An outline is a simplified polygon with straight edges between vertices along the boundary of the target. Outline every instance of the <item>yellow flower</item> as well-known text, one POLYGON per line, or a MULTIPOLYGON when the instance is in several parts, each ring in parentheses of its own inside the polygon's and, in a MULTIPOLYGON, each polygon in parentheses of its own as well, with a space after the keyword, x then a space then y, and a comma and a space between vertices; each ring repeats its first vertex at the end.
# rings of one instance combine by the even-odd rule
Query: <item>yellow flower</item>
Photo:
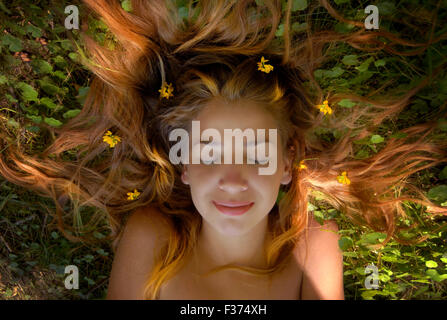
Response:
POLYGON ((304 163, 304 160, 301 160, 299 164, 299 169, 300 171, 306 169, 307 169, 307 167, 304 163))
POLYGON ((173 94, 172 93, 174 89, 173 90, 172 83, 166 84, 165 82, 162 86, 162 88, 157 92, 160 92, 160 97, 163 98, 170 99, 168 98, 173 96, 173 94))
POLYGON ((128 197, 127 200, 135 200, 140 194, 141 193, 136 190, 138 189, 134 189, 134 192, 129 192, 127 193, 128 197))
POLYGON ((332 114, 333 111, 332 110, 329 106, 328 104, 328 100, 324 100, 322 105, 318 105, 317 107, 319 108, 320 112, 323 112, 325 116, 327 114, 332 114))
POLYGON ((264 63, 269 61, 270 60, 266 60, 262 55, 261 61, 257 63, 258 65, 258 70, 262 71, 266 73, 268 73, 274 69, 275 68, 271 65, 267 64, 264 63))
POLYGON ((339 183, 348 185, 350 184, 350 180, 348 179, 346 171, 345 171, 339 176, 337 176, 337 179, 339 183))
POLYGON ((103 137, 103 141, 109 144, 109 145, 112 149, 117 143, 121 141, 121 139, 120 137, 116 135, 112 135, 111 131, 107 131, 105 135, 103 137))

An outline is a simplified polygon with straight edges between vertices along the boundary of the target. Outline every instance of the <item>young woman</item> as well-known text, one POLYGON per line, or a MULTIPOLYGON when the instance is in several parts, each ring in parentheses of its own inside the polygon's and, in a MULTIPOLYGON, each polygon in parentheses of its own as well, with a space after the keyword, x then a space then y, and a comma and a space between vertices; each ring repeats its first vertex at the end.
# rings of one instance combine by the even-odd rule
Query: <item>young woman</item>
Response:
MULTIPOLYGON (((60 228, 64 229, 62 207, 67 200, 83 200, 79 204, 97 207, 108 215, 116 250, 108 291, 109 299, 344 299, 342 255, 338 246, 338 226, 331 220, 320 226, 307 207, 316 191, 328 203, 356 222, 389 234, 384 243, 395 237, 405 213, 401 202, 412 201, 436 208, 439 214, 446 210, 429 201, 406 179, 416 172, 446 161, 446 146, 429 142, 427 136, 436 129, 430 122, 403 130, 404 138, 389 138, 387 145, 371 157, 360 160, 352 156, 353 141, 369 136, 377 125, 400 112, 408 103, 410 98, 428 82, 423 82, 399 99, 376 103, 367 98, 350 95, 329 96, 322 92, 312 73, 324 60, 324 45, 343 41, 357 48, 373 44, 375 50, 397 51, 378 39, 381 35, 401 44, 409 44, 385 32, 360 30, 352 34, 329 32, 310 32, 300 39, 290 29, 292 1, 287 2, 284 18, 280 1, 202 1, 189 3, 188 17, 181 19, 171 1, 132 1, 132 12, 124 12, 119 1, 85 0, 86 4, 104 20, 114 37, 114 42, 101 46, 86 36, 85 41, 89 54, 88 65, 96 75, 82 112, 60 130, 57 139, 38 159, 27 156, 12 148, 2 155, 15 160, 15 166, 3 160, 0 173, 9 180, 52 197, 56 202, 60 228), (265 130, 267 140, 245 141, 241 150, 227 148, 224 139, 211 141, 223 147, 208 160, 197 163, 174 163, 170 155, 178 141, 169 137, 174 130, 182 128, 189 138, 193 135, 193 121, 200 121, 200 133, 213 132, 223 137, 226 130, 265 130), (350 113, 334 111, 331 107, 346 96, 356 102, 350 113), (339 130, 340 137, 328 142, 314 132, 319 127, 339 130), (79 147, 75 163, 49 157, 79 147), (228 152, 243 152, 245 163, 222 163, 228 152), (270 151, 249 163, 250 148, 270 151), (273 174, 261 175, 258 170, 267 167, 275 161, 273 174), (283 17, 283 42, 274 37, 283 17)), ((195 146, 192 138, 188 144, 189 155, 205 150, 210 138, 195 146)), ((340 17, 325 0, 319 3, 336 17, 340 17)))
MULTIPOLYGON (((311 218, 309 226, 310 235, 309 254, 304 265, 305 248, 302 244, 292 249, 292 256, 284 264, 284 270, 274 272, 269 278, 245 273, 235 270, 224 270, 206 277, 202 274, 220 265, 233 264, 255 268, 268 268, 264 248, 272 242, 268 218, 280 219, 275 204, 280 186, 289 184, 292 179, 292 163, 294 156, 284 145, 288 138, 292 139, 290 127, 279 140, 275 174, 261 176, 257 170, 268 165, 253 164, 214 164, 225 157, 222 153, 213 154, 212 163, 189 164, 184 166, 181 176, 182 182, 189 186, 195 208, 190 211, 202 218, 200 232, 194 240, 193 253, 184 262, 178 273, 160 288, 158 299, 325 299, 343 299, 343 264, 341 252, 338 246, 337 226, 333 221, 322 227, 311 218)), ((143 292, 147 271, 154 269, 154 254, 168 242, 169 228, 165 226, 159 210, 150 207, 139 210, 132 215, 126 226, 117 251, 110 280, 108 298, 120 299, 133 298, 144 298, 143 292)), ((277 112, 272 112, 275 107, 261 105, 250 100, 239 100, 233 104, 219 99, 211 99, 195 119, 200 122, 200 130, 215 129, 223 133, 226 129, 248 128, 258 130, 285 128, 291 124, 274 116, 277 112)), ((240 65, 248 74, 251 67, 240 65)), ((273 161, 273 151, 266 157, 273 161)), ((254 65, 249 72, 256 73, 254 65)), ((268 143, 274 143, 270 135, 268 143)))

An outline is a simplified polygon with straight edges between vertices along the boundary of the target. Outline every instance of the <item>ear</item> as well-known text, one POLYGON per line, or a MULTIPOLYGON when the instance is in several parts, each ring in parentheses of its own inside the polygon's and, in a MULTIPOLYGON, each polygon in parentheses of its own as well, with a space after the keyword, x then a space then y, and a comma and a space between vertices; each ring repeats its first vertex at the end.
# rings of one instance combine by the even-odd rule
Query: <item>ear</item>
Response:
POLYGON ((292 165, 291 167, 292 161, 292 154, 290 153, 288 153, 286 157, 284 159, 285 166, 283 175, 281 179, 281 184, 286 185, 290 183, 292 179, 292 165))
POLYGON ((181 179, 184 184, 189 185, 189 178, 187 168, 184 164, 182 167, 182 170, 181 179))

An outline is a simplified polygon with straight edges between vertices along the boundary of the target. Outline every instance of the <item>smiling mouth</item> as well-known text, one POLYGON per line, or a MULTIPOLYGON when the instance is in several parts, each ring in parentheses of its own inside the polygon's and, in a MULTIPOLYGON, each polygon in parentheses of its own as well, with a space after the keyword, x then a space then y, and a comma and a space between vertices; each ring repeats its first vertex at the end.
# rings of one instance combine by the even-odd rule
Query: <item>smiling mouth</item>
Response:
POLYGON ((248 211, 254 204, 254 202, 230 202, 212 201, 216 208, 222 213, 228 215, 241 215, 248 211))

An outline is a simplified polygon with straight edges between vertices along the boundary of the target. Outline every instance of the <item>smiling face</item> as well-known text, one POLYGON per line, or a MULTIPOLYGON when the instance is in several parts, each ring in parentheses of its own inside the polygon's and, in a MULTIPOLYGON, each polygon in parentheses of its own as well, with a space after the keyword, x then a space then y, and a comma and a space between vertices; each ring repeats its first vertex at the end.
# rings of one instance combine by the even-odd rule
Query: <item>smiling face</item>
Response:
MULTIPOLYGON (((200 121, 200 132, 213 128, 219 131, 222 141, 221 164, 210 163, 186 164, 183 168, 182 181, 190 186, 193 203, 203 219, 217 231, 226 235, 241 235, 246 233, 267 216, 275 204, 281 184, 288 184, 291 180, 291 173, 290 169, 291 159, 286 155, 282 145, 282 137, 278 133, 276 143, 269 134, 269 129, 275 129, 279 132, 278 124, 270 112, 253 102, 245 101, 229 105, 217 99, 207 104, 194 120, 200 121), (276 169, 274 173, 269 175, 260 175, 258 168, 269 166, 260 160, 261 164, 247 164, 247 145, 244 138, 244 159, 243 164, 236 164, 235 157, 235 138, 232 144, 233 161, 229 164, 224 164, 224 153, 231 151, 224 144, 224 129, 252 129, 256 133, 258 129, 264 129, 266 141, 265 151, 269 157, 268 144, 273 143, 276 149, 276 169)), ((201 144, 198 149, 203 149, 205 144, 201 144)), ((190 154, 194 147, 190 144, 190 154)), ((254 145, 255 149, 259 148, 260 144, 254 145)))

